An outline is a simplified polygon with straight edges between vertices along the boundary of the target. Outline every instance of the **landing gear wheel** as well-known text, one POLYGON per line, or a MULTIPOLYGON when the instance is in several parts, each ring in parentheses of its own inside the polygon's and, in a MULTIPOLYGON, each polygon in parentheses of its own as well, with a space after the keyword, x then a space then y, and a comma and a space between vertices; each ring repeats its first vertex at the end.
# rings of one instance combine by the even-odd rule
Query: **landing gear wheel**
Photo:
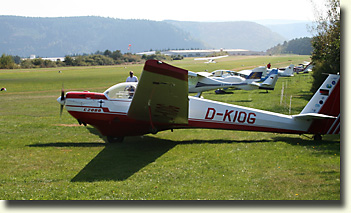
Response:
POLYGON ((122 143, 124 138, 125 137, 117 137, 111 136, 107 136, 107 141, 110 143, 122 143))
POLYGON ((321 141, 322 140, 322 136, 319 134, 315 134, 313 137, 314 140, 317 141, 321 141))

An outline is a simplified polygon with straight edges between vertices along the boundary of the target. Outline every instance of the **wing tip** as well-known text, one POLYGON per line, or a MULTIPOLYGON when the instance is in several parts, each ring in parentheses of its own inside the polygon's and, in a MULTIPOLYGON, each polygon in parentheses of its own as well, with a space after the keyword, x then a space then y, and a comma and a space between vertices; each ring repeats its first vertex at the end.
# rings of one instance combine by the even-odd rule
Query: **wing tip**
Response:
POLYGON ((151 59, 146 61, 144 66, 144 70, 150 72, 157 74, 159 74, 168 76, 181 80, 187 81, 188 79, 188 71, 184 69, 177 67, 173 66, 169 64, 158 60, 151 59))

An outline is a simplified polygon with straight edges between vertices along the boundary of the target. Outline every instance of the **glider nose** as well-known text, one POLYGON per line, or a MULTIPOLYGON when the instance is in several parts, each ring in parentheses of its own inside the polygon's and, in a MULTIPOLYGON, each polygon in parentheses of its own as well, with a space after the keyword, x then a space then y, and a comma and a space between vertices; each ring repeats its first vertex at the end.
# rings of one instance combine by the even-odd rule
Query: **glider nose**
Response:
POLYGON ((61 92, 61 96, 57 98, 58 103, 61 105, 60 108, 60 115, 61 117, 62 113, 65 103, 65 98, 64 91, 62 88, 61 92))
POLYGON ((62 100, 61 96, 57 98, 57 101, 60 105, 64 105, 64 100, 62 100))
POLYGON ((65 105, 65 98, 66 100, 64 89, 62 88, 61 92, 61 96, 57 98, 58 103, 60 103, 60 105, 65 105))

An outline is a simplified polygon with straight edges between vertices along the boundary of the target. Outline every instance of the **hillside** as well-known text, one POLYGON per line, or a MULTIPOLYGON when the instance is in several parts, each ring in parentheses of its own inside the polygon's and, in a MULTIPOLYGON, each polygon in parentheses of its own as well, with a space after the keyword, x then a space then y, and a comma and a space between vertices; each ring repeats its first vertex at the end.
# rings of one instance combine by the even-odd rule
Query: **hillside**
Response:
POLYGON ((269 48, 280 43, 284 42, 285 38, 277 33, 272 32, 269 28, 254 22, 245 21, 227 22, 192 22, 178 21, 168 20, 164 22, 170 23, 190 33, 191 36, 200 40, 214 48, 232 48, 245 49, 259 51, 264 51, 269 48))
POLYGON ((131 51, 136 52, 154 49, 181 48, 205 48, 205 45, 201 42, 191 38, 189 34, 168 23, 145 20, 127 20, 97 17, 72 17, 50 18, 16 17, 17 16, 0 16, 0 49, 2 53, 27 57, 32 54, 43 57, 58 56, 62 56, 70 54, 92 53, 98 50, 103 51, 107 49, 112 50, 120 50, 127 53, 129 44, 131 44, 131 51))
POLYGON ((131 20, 97 17, 92 16, 78 17, 42 18, 11 16, 0 16, 0 54, 17 55, 23 57, 27 57, 32 54, 42 57, 52 57, 69 55, 74 54, 93 53, 99 50, 103 51, 107 49, 112 50, 121 50, 122 53, 131 52, 135 53, 149 50, 180 49, 226 48, 245 49, 259 51, 264 51, 286 40, 284 37, 265 26, 252 22, 239 21, 235 22, 193 22, 171 21, 131 20), (127 50, 130 43, 131 49, 127 50))

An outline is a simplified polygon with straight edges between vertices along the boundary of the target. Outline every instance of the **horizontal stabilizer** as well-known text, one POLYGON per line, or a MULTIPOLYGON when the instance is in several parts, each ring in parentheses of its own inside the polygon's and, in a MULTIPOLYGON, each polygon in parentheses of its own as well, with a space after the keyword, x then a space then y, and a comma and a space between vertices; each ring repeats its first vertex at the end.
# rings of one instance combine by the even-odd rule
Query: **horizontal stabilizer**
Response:
POLYGON ((311 113, 306 113, 304 114, 293 115, 292 117, 298 119, 306 119, 304 120, 311 119, 334 119, 338 117, 326 115, 325 114, 311 113))

